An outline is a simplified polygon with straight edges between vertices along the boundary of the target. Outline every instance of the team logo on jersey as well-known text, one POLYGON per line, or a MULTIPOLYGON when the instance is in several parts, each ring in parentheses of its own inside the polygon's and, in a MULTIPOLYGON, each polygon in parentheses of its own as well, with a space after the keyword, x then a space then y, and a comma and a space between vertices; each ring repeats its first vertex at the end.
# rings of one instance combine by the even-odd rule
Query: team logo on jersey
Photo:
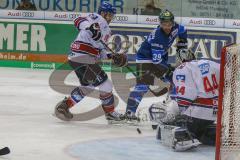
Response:
POLYGON ((176 79, 179 83, 180 82, 184 83, 185 81, 185 75, 176 75, 176 79))
POLYGON ((210 67, 209 63, 204 63, 198 66, 200 69, 202 75, 204 75, 208 73, 209 73, 209 69, 210 67))

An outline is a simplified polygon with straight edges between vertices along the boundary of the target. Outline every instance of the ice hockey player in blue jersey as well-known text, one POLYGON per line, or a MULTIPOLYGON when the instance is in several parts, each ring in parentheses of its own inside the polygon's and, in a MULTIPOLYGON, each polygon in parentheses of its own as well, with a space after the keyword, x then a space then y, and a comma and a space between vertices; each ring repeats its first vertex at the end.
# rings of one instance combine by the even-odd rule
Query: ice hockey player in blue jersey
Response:
POLYGON ((136 67, 138 75, 136 79, 136 84, 134 90, 130 94, 127 103, 125 118, 131 121, 132 119, 133 121, 138 120, 135 114, 139 104, 144 96, 149 90, 149 85, 154 85, 154 77, 160 78, 164 75, 172 77, 165 73, 173 73, 170 71, 174 69, 168 62, 168 51, 177 37, 177 41, 176 45, 177 49, 177 53, 180 49, 187 48, 187 31, 185 27, 179 24, 174 21, 174 15, 170 11, 166 10, 159 14, 160 23, 158 27, 152 31, 145 41, 141 45, 137 53, 136 62, 136 67))

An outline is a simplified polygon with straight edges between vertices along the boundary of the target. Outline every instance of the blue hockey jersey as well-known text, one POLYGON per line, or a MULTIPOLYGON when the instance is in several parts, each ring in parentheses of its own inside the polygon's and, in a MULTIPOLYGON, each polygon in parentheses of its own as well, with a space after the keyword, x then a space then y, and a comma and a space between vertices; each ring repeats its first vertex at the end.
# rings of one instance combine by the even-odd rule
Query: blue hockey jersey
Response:
POLYGON ((168 57, 168 49, 170 48, 174 41, 177 37, 180 39, 185 39, 187 42, 187 32, 184 26, 175 23, 170 34, 168 35, 166 35, 159 25, 156 29, 155 28, 152 32, 142 44, 137 53, 136 60, 137 63, 146 63, 161 64, 165 66, 167 65, 168 57))

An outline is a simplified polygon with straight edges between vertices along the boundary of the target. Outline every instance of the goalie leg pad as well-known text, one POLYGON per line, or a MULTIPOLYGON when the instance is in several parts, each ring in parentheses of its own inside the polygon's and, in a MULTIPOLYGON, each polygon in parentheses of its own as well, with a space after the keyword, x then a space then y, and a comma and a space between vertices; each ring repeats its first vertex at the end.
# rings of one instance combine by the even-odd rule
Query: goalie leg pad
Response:
POLYGON ((163 145, 171 148, 175 150, 173 151, 184 151, 189 150, 195 148, 199 145, 201 144, 197 139, 193 139, 191 135, 187 129, 186 128, 178 127, 170 125, 160 125, 162 124, 158 125, 156 138, 159 140, 160 140, 163 145))

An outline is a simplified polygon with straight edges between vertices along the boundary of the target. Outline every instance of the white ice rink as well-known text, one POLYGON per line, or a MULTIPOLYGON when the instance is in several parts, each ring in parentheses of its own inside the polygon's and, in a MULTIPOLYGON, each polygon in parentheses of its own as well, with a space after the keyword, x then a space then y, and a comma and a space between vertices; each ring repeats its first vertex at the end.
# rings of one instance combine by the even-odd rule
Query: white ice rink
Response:
MULTIPOLYGON (((49 77, 52 71, 48 70, 17 69, 15 68, 0 68, 0 147, 7 146, 11 149, 11 154, 0 157, 0 159, 7 160, 214 160, 214 147, 202 146, 196 150, 182 153, 174 152, 170 149, 163 146, 155 139, 155 132, 150 127, 140 128, 143 134, 138 134, 135 126, 117 126, 107 125, 103 116, 86 122, 62 122, 51 115, 57 102, 63 99, 64 95, 56 92, 49 87, 49 77)), ((79 112, 84 112, 99 105, 101 101, 91 98, 87 98, 82 103, 77 106, 79 112)), ((140 106, 148 106, 157 99, 144 98, 140 106)), ((76 77, 72 74, 67 78, 67 83, 74 84, 78 84, 76 77)), ((117 109, 124 110, 125 104, 121 101, 117 109)))

